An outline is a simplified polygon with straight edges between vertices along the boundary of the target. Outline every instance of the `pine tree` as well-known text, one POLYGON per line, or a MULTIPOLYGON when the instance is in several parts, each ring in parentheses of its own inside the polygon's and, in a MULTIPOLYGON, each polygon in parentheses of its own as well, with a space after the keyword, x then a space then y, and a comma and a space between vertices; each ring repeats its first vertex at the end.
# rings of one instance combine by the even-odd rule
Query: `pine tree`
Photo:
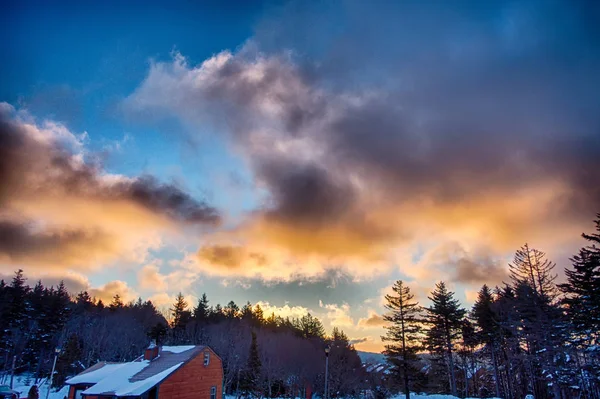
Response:
POLYGON ((454 365, 453 352, 453 348, 454 344, 460 335, 463 319, 466 313, 465 309, 461 308, 458 300, 454 299, 454 292, 448 291, 444 282, 439 282, 428 299, 432 301, 432 306, 425 308, 430 328, 427 333, 427 337, 426 341, 431 351, 437 353, 445 353, 448 367, 448 372, 450 379, 450 387, 452 395, 457 396, 457 389, 454 365))
POLYGON ((422 324, 423 320, 419 316, 421 309, 418 302, 414 301, 414 296, 410 292, 410 288, 404 285, 403 281, 399 280, 392 287, 394 294, 385 296, 386 303, 385 307, 390 312, 384 316, 384 320, 391 324, 386 326, 386 335, 382 337, 382 341, 391 343, 386 345, 385 354, 389 362, 394 365, 394 373, 403 378, 405 397, 409 399, 410 393, 410 380, 419 371, 413 364, 418 360, 417 353, 422 347, 421 342, 423 337, 422 324))
POLYGON ((115 294, 112 301, 109 306, 109 309, 113 312, 123 308, 124 306, 124 304, 119 294, 115 294))
POLYGON ((568 282, 559 286, 561 290, 566 296, 563 302, 566 306, 567 312, 573 323, 573 327, 580 337, 587 341, 588 345, 600 344, 600 227, 600 212, 595 221, 596 233, 590 234, 582 234, 583 238, 591 243, 588 246, 581 248, 578 254, 572 257, 573 270, 565 269, 568 282))
POLYGON ((242 308, 240 315, 242 320, 251 321, 253 317, 252 306, 252 304, 248 301, 242 308))
POLYGON ((510 276, 514 286, 521 284, 526 284, 532 288, 543 300, 550 301, 554 299, 558 293, 554 281, 558 276, 552 272, 556 264, 546 259, 546 254, 539 250, 531 248, 526 244, 516 251, 513 261, 509 266, 510 276))
POLYGON ((224 315, 228 318, 231 319, 237 318, 239 314, 239 308, 237 304, 233 301, 230 301, 227 305, 223 310, 224 315))
POLYGON ((193 311, 193 317, 199 322, 203 323, 207 321, 209 316, 209 302, 205 293, 203 293, 196 306, 193 311))
POLYGON ((260 326, 264 324, 265 322, 263 311, 260 305, 256 304, 253 311, 253 319, 256 325, 260 326))
POLYGON ((314 317, 309 313, 298 319, 296 328, 297 328, 301 336, 308 339, 311 338, 318 338, 322 339, 325 338, 325 330, 321 322, 318 318, 314 317))
POLYGON ((475 322, 477 327, 476 336, 477 341, 485 346, 485 350, 489 353, 494 371, 494 380, 496 397, 500 397, 500 385, 498 367, 497 355, 501 334, 498 316, 493 309, 494 299, 491 291, 488 286, 484 284, 480 290, 476 301, 473 306, 471 313, 471 317, 475 322))
POLYGON ((56 375, 53 381, 53 386, 63 386, 65 381, 68 376, 76 374, 82 370, 79 360, 82 356, 82 344, 79 338, 76 334, 71 334, 66 343, 57 360, 56 367, 56 375))
POLYGON ((240 390, 247 396, 255 396, 260 386, 261 368, 262 367, 259 355, 256 333, 252 331, 252 336, 248 359, 240 380, 240 390))
POLYGON ((180 343, 183 338, 183 333, 185 332, 187 325, 191 318, 191 312, 187 310, 188 304, 185 300, 183 295, 180 291, 176 297, 176 301, 171 309, 172 323, 173 333, 176 341, 180 343))
POLYGON ((591 397, 594 391, 598 392, 598 384, 592 381, 600 381, 600 353, 598 349, 600 344, 600 212, 595 221, 596 233, 581 235, 591 244, 580 249, 577 255, 570 258, 573 265, 573 270, 566 269, 567 283, 560 285, 560 289, 565 295, 563 303, 571 324, 568 340, 577 351, 575 355, 580 361, 581 372, 569 373, 569 369, 573 369, 566 364, 562 368, 565 375, 570 375, 569 385, 579 386, 583 388, 583 392, 591 397))

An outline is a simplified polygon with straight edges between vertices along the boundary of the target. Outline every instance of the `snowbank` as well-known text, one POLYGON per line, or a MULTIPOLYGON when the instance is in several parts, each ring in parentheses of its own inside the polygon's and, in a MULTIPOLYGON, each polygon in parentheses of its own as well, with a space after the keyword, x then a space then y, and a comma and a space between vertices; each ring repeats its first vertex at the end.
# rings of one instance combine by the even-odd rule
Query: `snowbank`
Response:
MULTIPOLYGON (((19 398, 26 398, 31 386, 35 385, 34 383, 34 379, 26 376, 15 376, 13 388, 16 391, 20 393, 19 398)), ((49 399, 63 399, 68 396, 68 386, 65 386, 56 392, 54 389, 50 390, 49 399)), ((42 380, 40 384, 38 384, 39 396, 40 399, 46 399, 47 391, 48 387, 45 380, 42 380)), ((4 383, 9 385, 9 380, 4 383)))

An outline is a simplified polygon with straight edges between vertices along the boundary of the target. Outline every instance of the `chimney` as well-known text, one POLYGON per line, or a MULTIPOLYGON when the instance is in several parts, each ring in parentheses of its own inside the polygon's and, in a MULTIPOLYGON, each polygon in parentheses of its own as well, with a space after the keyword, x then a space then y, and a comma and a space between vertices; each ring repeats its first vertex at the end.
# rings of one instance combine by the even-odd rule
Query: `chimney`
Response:
POLYGON ((148 360, 151 361, 157 357, 158 357, 159 352, 159 348, 157 345, 155 340, 152 340, 149 346, 148 347, 145 351, 144 356, 144 360, 148 360))

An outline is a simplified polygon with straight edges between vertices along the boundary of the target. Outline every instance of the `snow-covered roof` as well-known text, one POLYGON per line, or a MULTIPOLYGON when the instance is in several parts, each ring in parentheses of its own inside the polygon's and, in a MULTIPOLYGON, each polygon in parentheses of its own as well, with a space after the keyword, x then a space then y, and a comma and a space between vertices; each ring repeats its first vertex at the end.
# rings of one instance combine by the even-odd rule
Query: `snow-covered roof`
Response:
POLYGON ((206 346, 189 346, 167 346, 162 348, 158 357, 151 361, 140 359, 131 362, 121 363, 109 363, 101 362, 67 381, 67 384, 95 384, 83 392, 84 395, 131 396, 137 396, 141 395, 165 379, 172 373, 203 350, 206 346))
POLYGON ((68 384, 84 384, 97 383, 111 374, 116 370, 122 367, 128 363, 114 363, 100 362, 95 365, 85 370, 81 373, 72 378, 67 381, 68 384))

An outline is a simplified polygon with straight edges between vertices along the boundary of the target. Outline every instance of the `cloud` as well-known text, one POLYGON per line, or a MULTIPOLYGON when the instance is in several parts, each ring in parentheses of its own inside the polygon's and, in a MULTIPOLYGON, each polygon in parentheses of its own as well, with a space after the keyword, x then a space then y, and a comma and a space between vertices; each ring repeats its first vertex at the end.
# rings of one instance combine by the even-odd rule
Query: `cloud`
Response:
POLYGON ((354 326, 354 322, 352 318, 349 313, 350 311, 350 307, 348 303, 343 303, 342 305, 334 304, 325 304, 321 301, 319 301, 319 306, 326 310, 326 317, 329 321, 330 325, 334 327, 350 327, 354 326))
POLYGON ((148 249, 159 247, 163 236, 185 229, 205 229, 218 224, 220 217, 216 209, 190 195, 174 184, 162 183, 152 176, 129 177, 122 175, 110 174, 102 169, 100 157, 86 150, 88 134, 75 135, 63 125, 52 121, 37 124, 25 111, 18 111, 6 103, 0 103, 0 207, 0 262, 8 268, 26 265, 33 268, 88 269, 120 259, 126 261, 143 261, 148 249))
POLYGON ((350 345, 354 345, 362 343, 364 343, 370 340, 370 337, 361 337, 363 338, 358 338, 352 339, 349 341, 350 345))
POLYGON ((167 285, 164 276, 160 274, 158 266, 153 264, 149 264, 141 268, 138 272, 138 277, 139 287, 142 289, 154 291, 164 291, 167 285))
POLYGON ((76 262, 83 258, 92 258, 115 249, 112 240, 107 235, 100 231, 93 231, 45 228, 34 223, 0 220, 0 261, 4 263, 13 263, 30 262, 33 258, 37 262, 43 263, 58 264, 62 262, 69 264, 76 262))
POLYGON ((278 316, 285 318, 287 317, 292 318, 300 318, 305 315, 309 313, 314 313, 309 309, 302 306, 290 306, 287 302, 282 306, 271 305, 268 301, 260 301, 255 305, 259 305, 262 309, 265 317, 269 317, 273 313, 278 316))
POLYGON ((94 288, 90 288, 88 291, 91 296, 102 300, 106 306, 113 300, 114 296, 118 294, 123 302, 126 303, 134 300, 139 297, 138 293, 125 282, 120 280, 114 280, 103 285, 99 287, 94 288))
MULTIPOLYGON (((74 295, 82 291, 87 290, 90 288, 89 280, 83 275, 74 272, 58 273, 45 271, 31 274, 26 272, 25 277, 29 286, 34 286, 40 280, 44 286, 49 287, 51 286, 56 287, 62 282, 70 294, 74 295)), ((11 281, 14 275, 12 274, 4 273, 0 271, 0 280, 4 280, 7 283, 11 281)))
POLYGON ((266 258, 261 253, 249 252, 244 248, 239 246, 221 245, 206 245, 199 250, 198 254, 198 258, 202 261, 208 262, 211 265, 223 267, 230 269, 239 269, 247 261, 255 262, 259 266, 266 264, 266 258))
POLYGON ((385 325, 385 321, 382 316, 378 314, 374 311, 370 310, 367 318, 363 318, 359 319, 358 324, 359 327, 363 327, 367 328, 374 327, 381 327, 385 325))
MULTIPOLYGON (((400 250, 422 239, 458 242, 499 254, 516 248, 526 240, 536 240, 550 247, 573 242, 600 202, 600 121, 596 115, 600 99, 594 89, 599 83, 598 31, 583 9, 573 3, 533 1, 529 7, 497 1, 485 13, 474 3, 467 3, 458 13, 437 2, 438 12, 432 12, 430 4, 371 7, 355 4, 343 11, 309 7, 305 12, 285 12, 259 28, 257 36, 235 53, 224 51, 195 66, 178 53, 171 62, 153 62, 145 80, 123 104, 128 112, 153 118, 176 117, 194 133, 202 126, 214 127, 246 161, 254 175, 257 190, 265 194, 265 202, 238 225, 213 237, 216 247, 200 250, 212 274, 258 275, 266 279, 287 279, 295 275, 315 276, 340 265, 356 276, 371 276, 389 268, 400 250), (304 46, 291 38, 304 37, 288 30, 290 26, 307 26, 306 37, 318 37, 321 46, 304 46), (244 261, 246 252, 262 253, 272 262, 269 267, 244 261), (330 31, 333 25, 347 26, 341 33, 330 31)), ((498 278, 500 271, 494 261, 457 260, 456 280, 475 283, 489 273, 498 278)))

